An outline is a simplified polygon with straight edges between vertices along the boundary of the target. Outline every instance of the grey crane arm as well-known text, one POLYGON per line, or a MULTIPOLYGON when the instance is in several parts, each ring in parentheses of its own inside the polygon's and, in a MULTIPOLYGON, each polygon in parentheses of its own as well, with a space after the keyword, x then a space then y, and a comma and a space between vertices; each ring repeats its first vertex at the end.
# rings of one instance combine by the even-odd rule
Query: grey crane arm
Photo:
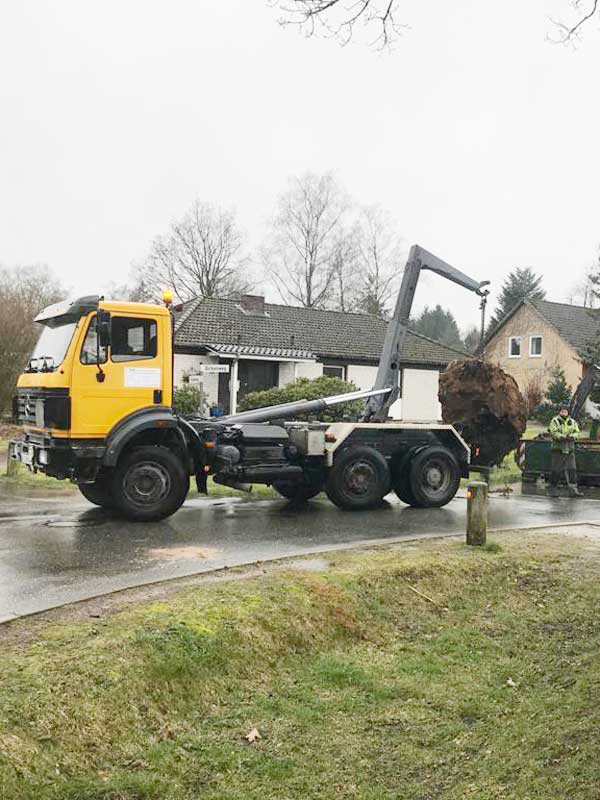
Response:
POLYGON ((420 272, 424 269, 434 272, 484 298, 487 297, 489 281, 478 281, 461 272, 418 245, 412 245, 403 276, 393 315, 388 325, 374 386, 375 390, 392 387, 391 393, 384 395, 375 395, 369 398, 365 412, 364 421, 383 422, 387 417, 389 408, 399 395, 399 373, 402 351, 408 327, 408 323, 420 272))
POLYGON ((491 281, 484 281, 480 282, 473 279, 445 262, 420 246, 416 245, 411 250, 412 257, 418 259, 421 270, 425 269, 434 272, 463 287, 474 292, 480 296, 484 296, 489 293, 484 287, 489 285, 491 281))

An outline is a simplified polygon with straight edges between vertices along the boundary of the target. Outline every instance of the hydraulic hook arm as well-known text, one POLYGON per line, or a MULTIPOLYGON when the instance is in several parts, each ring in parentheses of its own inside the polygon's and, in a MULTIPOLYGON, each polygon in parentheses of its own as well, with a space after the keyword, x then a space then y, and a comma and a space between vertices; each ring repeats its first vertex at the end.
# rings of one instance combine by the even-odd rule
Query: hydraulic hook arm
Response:
POLYGON ((418 245, 412 245, 405 269, 393 316, 389 323, 379 363, 374 389, 393 387, 388 395, 376 395, 369 398, 367 405, 364 421, 383 422, 387 417, 389 408, 399 395, 399 378, 400 360, 405 339, 416 288, 421 270, 430 270, 458 284, 482 297, 486 296, 488 292, 484 287, 489 285, 489 281, 479 282, 461 272, 418 245))

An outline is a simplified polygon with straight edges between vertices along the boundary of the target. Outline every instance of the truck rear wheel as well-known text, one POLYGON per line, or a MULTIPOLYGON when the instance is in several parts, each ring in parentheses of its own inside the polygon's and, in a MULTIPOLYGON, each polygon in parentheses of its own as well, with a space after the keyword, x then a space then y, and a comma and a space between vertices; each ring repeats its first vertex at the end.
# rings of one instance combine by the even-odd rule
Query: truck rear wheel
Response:
POLYGON ((177 456, 168 448, 160 446, 141 446, 124 455, 116 468, 112 482, 112 492, 115 505, 126 518, 135 521, 158 521, 171 515, 181 507, 189 491, 189 476, 177 456))
POLYGON ((90 502, 101 507, 108 508, 113 508, 115 504, 111 492, 110 475, 100 472, 97 477, 95 482, 90 484, 78 484, 78 488, 82 495, 90 502))
POLYGON ((329 499, 340 508, 348 510, 360 510, 369 509, 377 506, 390 489, 390 475, 388 465, 385 458, 375 449, 365 446, 349 448, 339 455, 330 471, 325 490, 329 499))
POLYGON ((403 469, 399 465, 392 475, 392 482, 394 491, 400 500, 410 506, 417 506, 417 502, 410 484, 410 461, 403 469))
POLYGON ((409 503, 416 507, 440 507, 445 505, 453 499, 460 485, 460 471, 455 457, 451 451, 446 448, 437 446, 432 446, 426 448, 415 455, 410 464, 409 479, 410 490, 415 502, 409 503))

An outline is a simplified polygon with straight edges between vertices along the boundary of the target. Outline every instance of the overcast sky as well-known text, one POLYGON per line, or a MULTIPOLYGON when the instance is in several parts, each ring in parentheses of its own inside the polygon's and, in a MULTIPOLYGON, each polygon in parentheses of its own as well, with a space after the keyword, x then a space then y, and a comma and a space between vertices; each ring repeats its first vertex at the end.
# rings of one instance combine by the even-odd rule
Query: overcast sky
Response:
MULTIPOLYGON (((594 260, 600 240, 600 116, 599 112, 600 34, 594 21, 576 50, 547 43, 548 16, 566 10, 569 0, 461 0, 430 2, 402 1, 402 18, 410 27, 391 55, 381 55, 359 45, 341 48, 331 41, 307 39, 276 24, 276 12, 260 0, 108 0, 94 4, 77 0, 23 0, 0 5, 0 264, 47 263, 73 292, 92 291, 126 279, 132 262, 143 257, 152 239, 187 209, 195 198, 235 206, 253 245, 258 245, 275 198, 291 174, 332 169, 358 202, 380 203, 392 213, 408 246, 415 241, 478 279, 491 279, 496 290, 509 269, 526 265, 543 274, 549 299, 566 300, 574 282, 594 260)), ((477 319, 477 299, 433 276, 422 282, 417 301, 450 305, 463 327, 477 319)))

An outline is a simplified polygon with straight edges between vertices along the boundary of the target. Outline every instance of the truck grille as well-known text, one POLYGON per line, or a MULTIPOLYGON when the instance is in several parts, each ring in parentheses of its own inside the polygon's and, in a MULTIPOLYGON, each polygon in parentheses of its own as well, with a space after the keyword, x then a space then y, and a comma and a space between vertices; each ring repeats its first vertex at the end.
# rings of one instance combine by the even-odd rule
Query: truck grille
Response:
POLYGON ((17 394, 13 400, 13 414, 16 423, 20 425, 67 430, 70 426, 70 400, 68 388, 47 388, 29 387, 27 388, 17 388, 17 394))

